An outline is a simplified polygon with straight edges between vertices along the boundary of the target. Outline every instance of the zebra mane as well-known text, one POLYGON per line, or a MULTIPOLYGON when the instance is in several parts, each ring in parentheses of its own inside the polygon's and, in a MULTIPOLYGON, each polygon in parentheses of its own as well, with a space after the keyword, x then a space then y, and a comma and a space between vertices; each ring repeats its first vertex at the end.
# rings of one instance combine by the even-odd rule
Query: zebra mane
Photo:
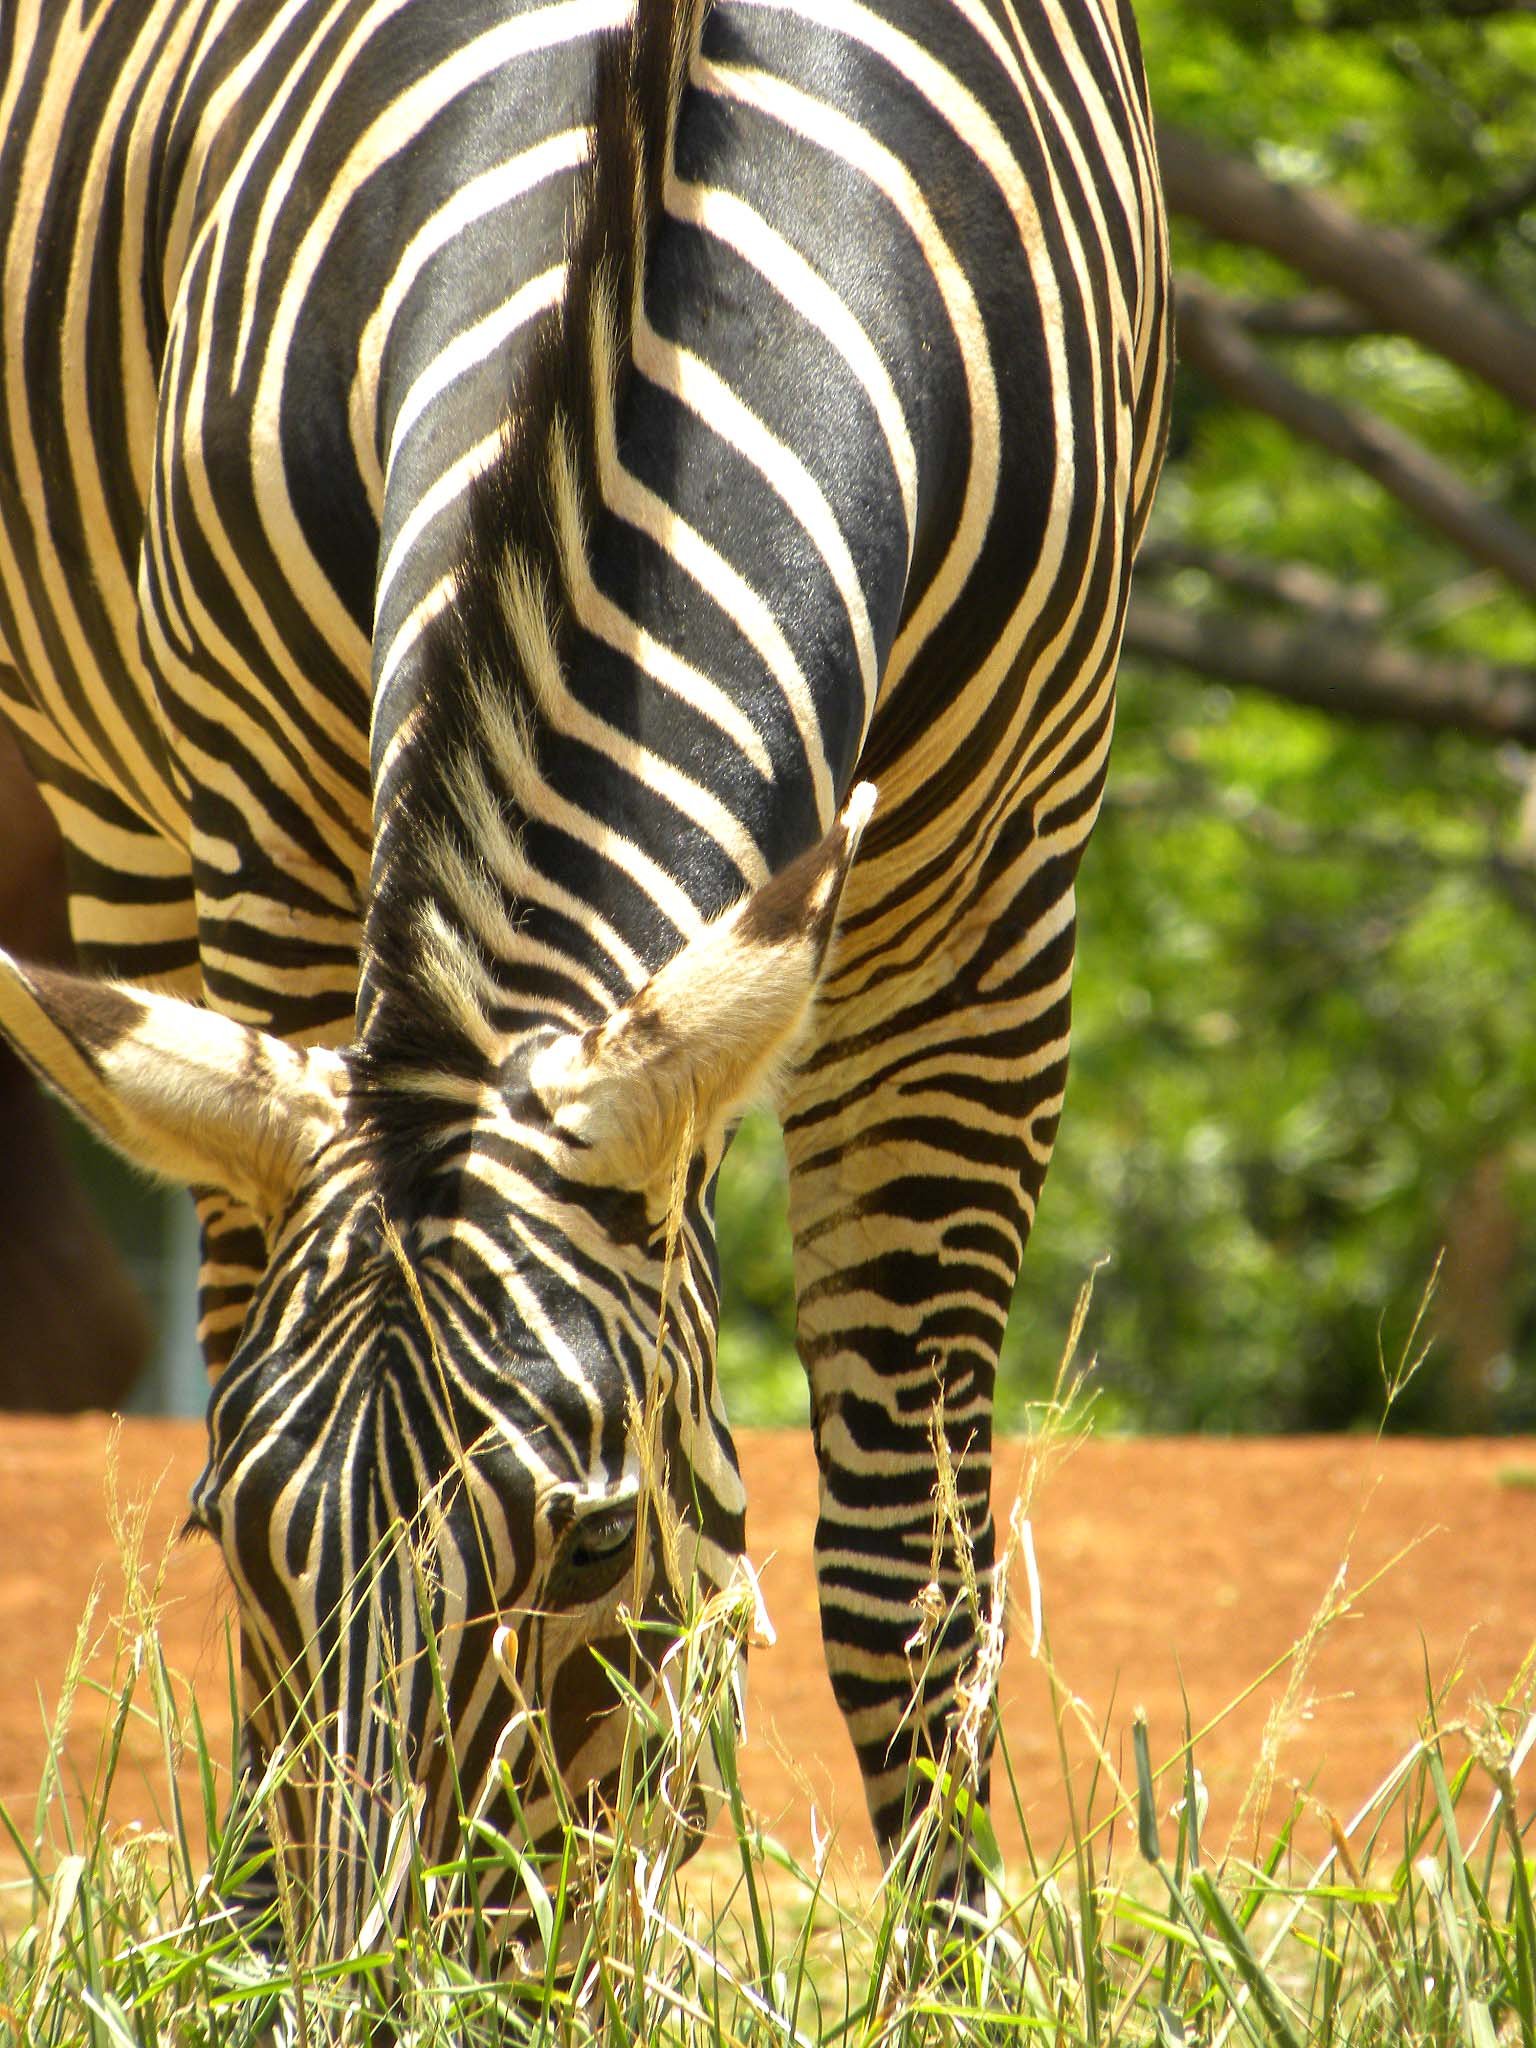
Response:
POLYGON ((363 1066, 489 1079, 504 1044, 492 1016, 507 1000, 493 966, 515 948, 518 910, 530 870, 522 846, 522 825, 539 812, 539 731, 557 727, 580 591, 588 584, 587 538, 603 503, 602 478, 615 449, 617 416, 631 370, 649 246, 661 213, 680 106, 710 0, 640 0, 633 24, 606 39, 596 64, 590 157, 579 183, 567 236, 567 277, 562 303, 545 322, 509 404, 497 455, 467 490, 462 549, 450 598, 422 636, 418 689, 399 763, 377 806, 373 883, 367 918, 366 965, 373 1001, 363 1066))

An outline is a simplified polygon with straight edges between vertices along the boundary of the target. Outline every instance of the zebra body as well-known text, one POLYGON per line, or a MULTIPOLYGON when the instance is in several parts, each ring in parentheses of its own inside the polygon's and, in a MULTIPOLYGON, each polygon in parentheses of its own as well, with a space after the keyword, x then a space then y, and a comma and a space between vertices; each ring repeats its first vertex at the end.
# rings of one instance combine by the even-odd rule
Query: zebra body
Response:
MULTIPOLYGON (((823 1483, 816 1549, 829 1658, 884 1842, 896 1839, 911 1746, 938 1748, 975 1632, 962 1602, 931 1645, 923 1706, 910 1713, 915 1595, 962 1573, 932 1538, 932 1416, 940 1411, 983 1584, 990 1566, 990 1401, 998 1341, 1053 1141, 1066 1067, 1076 868, 1102 789, 1129 563, 1157 475, 1168 392, 1166 248, 1134 28, 1112 0, 722 0, 704 16, 606 0, 202 0, 58 9, 36 0, 0 30, 0 698, 65 834, 82 962, 159 996, 9 969, 0 1022, 50 1081, 126 1150, 205 1189, 204 1339, 218 1378, 196 1514, 220 1537, 237 1587, 252 1740, 268 1750, 303 1701, 361 1784, 385 1785, 367 1703, 398 1687, 431 1831, 448 1828, 440 1703, 423 1677, 410 1527, 438 1559, 428 1607, 456 1641, 445 1714, 463 1781, 485 1781, 508 1709, 497 1618, 516 1617, 517 1682, 549 1712, 560 1768, 577 1783, 603 1774, 613 1733, 587 1645, 617 1653, 616 1602, 674 1608, 678 1559, 639 1513, 635 1415, 658 1398, 665 1470, 705 1578, 723 1584, 742 1550, 744 1503, 714 1378, 713 1175, 743 1099, 776 1079, 790 1163, 799 1324, 823 1483)), ((386 1824, 320 1792, 294 1809, 330 1941, 357 1933, 364 1891, 344 1867, 386 1824)))

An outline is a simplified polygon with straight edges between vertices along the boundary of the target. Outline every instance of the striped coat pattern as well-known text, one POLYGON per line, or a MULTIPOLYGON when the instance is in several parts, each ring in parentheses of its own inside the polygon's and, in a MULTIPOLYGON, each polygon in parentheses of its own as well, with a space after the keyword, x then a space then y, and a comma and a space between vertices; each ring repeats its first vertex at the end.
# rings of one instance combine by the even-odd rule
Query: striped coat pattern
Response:
POLYGON ((1170 378, 1165 234, 1134 25, 1118 0, 715 0, 312 0, 14 0, 0 25, 0 699, 65 836, 81 978, 6 965, 0 1023, 46 1080, 127 1153, 198 1188, 204 1229, 203 1336, 216 1381, 194 1518, 220 1541, 239 1597, 248 1737, 257 1762, 309 1728, 322 1768, 293 1774, 289 1829, 331 1947, 357 1935, 404 1781, 431 1842, 447 1840, 458 1786, 489 1800, 514 1692, 538 1704, 569 1782, 601 1780, 621 1721, 590 1648, 627 1655, 619 1610, 675 1615, 687 1574, 726 1585, 744 1548, 745 1504, 715 1377, 714 1175, 745 1100, 772 1091, 788 1146, 798 1323, 822 1484, 815 1554, 829 1661, 883 1843, 899 1838, 912 1750, 940 1751, 977 1644, 964 1549, 984 1595, 991 1564, 990 1410, 997 1349, 1055 1134, 1067 1062, 1076 870, 1104 784, 1128 575, 1160 460, 1170 378), (955 1463, 962 1534, 934 1537, 935 1428, 955 1463), (391 1761, 373 1702, 396 1696, 407 1752, 391 1761), (425 1629, 446 1645, 434 1691, 425 1629))

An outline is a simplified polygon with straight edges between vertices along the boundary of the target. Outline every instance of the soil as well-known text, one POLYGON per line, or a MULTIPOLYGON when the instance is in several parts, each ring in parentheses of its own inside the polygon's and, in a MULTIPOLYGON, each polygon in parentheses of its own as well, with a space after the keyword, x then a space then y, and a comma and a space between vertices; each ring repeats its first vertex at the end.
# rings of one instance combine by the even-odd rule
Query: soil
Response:
MULTIPOLYGON (((1439 1721, 1476 1726, 1486 1701, 1506 1698, 1536 1638, 1536 1444, 1528 1443, 1328 1440, 1090 1442, 1035 1475, 1030 1524, 1048 1646, 1062 1700, 1074 1799, 1086 1805, 1095 1758, 1083 1724, 1099 1728, 1107 1757, 1129 1776, 1132 1711, 1146 1708, 1156 1763, 1177 1756, 1187 1713, 1211 1802, 1207 1838, 1251 1827, 1251 1785, 1270 1721, 1280 1800, 1298 1779, 1311 1789, 1308 1825, 1320 1834, 1325 1810, 1349 1818, 1411 1745, 1426 1713, 1427 1688, 1443 1695, 1439 1721), (1347 1602, 1293 1684, 1290 1654, 1333 1589, 1347 1602)), ((121 1559, 123 1508, 108 1512, 109 1423, 98 1415, 71 1421, 0 1417, 0 1632, 10 1648, 0 1667, 0 1800, 27 1827, 45 1758, 44 1718, 56 1710, 93 1583, 102 1590, 87 1637, 89 1679, 110 1673, 111 1617, 130 1612, 121 1559)), ((744 1787, 767 1827, 803 1855, 812 1829, 832 1829, 846 1874, 868 1879, 875 1864, 856 1773, 822 1665, 810 1563, 815 1471, 808 1441, 797 1434, 742 1434, 740 1448, 752 1505, 749 1532, 778 1642, 754 1653, 744 1787)), ((170 1543, 202 1459, 202 1425, 127 1421, 116 1436, 116 1499, 147 1502, 141 1553, 158 1585, 168 1664, 192 1684, 216 1754, 229 1754, 229 1700, 220 1562, 207 1542, 170 1543)), ((1027 1573, 1022 1564, 1002 1690, 1007 1755, 1036 1851, 1054 1852, 1066 1828, 1064 1782, 1045 1654, 1032 1657, 1027 1573)), ((149 1825, 163 1808, 164 1767, 152 1725, 134 1720, 126 1727, 113 1814, 149 1825)), ((88 1682, 76 1696, 66 1748, 69 1770, 87 1784, 95 1770, 108 1700, 88 1682)), ((1005 1511, 1028 1454, 1015 1444, 999 1458, 999 1502, 1005 1511)), ((1007 1796, 995 1798, 1005 1848, 1018 1845, 1019 1830, 1007 1796)), ((1102 1772, 1092 1793, 1095 1818, 1111 1804, 1102 1772)))

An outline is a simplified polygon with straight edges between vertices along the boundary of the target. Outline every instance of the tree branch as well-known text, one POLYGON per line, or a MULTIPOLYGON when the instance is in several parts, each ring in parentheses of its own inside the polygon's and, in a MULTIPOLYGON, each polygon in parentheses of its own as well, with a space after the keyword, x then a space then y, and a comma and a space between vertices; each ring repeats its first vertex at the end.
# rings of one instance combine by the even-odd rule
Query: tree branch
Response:
POLYGON ((1186 274, 1177 282, 1178 336, 1182 358, 1237 401, 1269 414, 1295 433, 1326 448, 1368 474, 1420 520, 1452 542, 1473 561, 1495 569, 1526 594, 1536 596, 1536 536, 1485 499, 1402 431, 1306 389, 1277 368, 1242 330, 1217 293, 1186 274))
POLYGON ((1437 656, 1394 647, 1316 622, 1299 627, 1269 619, 1172 607, 1133 590, 1124 640, 1126 652, 1186 668, 1212 679, 1250 687, 1336 715, 1377 722, 1396 722, 1432 730, 1456 730, 1481 739, 1536 745, 1536 671, 1460 657, 1437 656))
POLYGON ((1357 308, 1345 304, 1335 293, 1320 290, 1291 296, 1229 300, 1231 313, 1248 332, 1284 339, 1350 340, 1382 332, 1382 325, 1357 308))
POLYGON ((1521 173, 1467 204, 1438 231, 1434 238, 1437 249, 1448 249, 1475 238, 1523 211, 1536 199, 1536 167, 1521 173))
POLYGON ((1147 542, 1137 555, 1136 568, 1140 579, 1191 568, 1226 586, 1268 603, 1359 626, 1376 624, 1385 617, 1387 608, 1385 593, 1369 585, 1344 583, 1308 563, 1237 555, 1225 550, 1205 548, 1179 539, 1161 539, 1147 542))
POLYGON ((1183 127, 1164 123, 1158 129, 1159 158, 1169 208, 1219 237, 1267 250, 1313 282, 1335 291, 1389 329, 1409 336, 1482 379, 1524 410, 1536 411, 1536 330, 1400 231, 1364 221, 1327 194, 1281 185, 1239 158, 1214 150, 1183 127))
POLYGON ((1317 24, 1324 32, 1369 30, 1389 25, 1455 20, 1468 22, 1482 21, 1510 14, 1528 14, 1536 10, 1536 0, 1340 0, 1317 24))

